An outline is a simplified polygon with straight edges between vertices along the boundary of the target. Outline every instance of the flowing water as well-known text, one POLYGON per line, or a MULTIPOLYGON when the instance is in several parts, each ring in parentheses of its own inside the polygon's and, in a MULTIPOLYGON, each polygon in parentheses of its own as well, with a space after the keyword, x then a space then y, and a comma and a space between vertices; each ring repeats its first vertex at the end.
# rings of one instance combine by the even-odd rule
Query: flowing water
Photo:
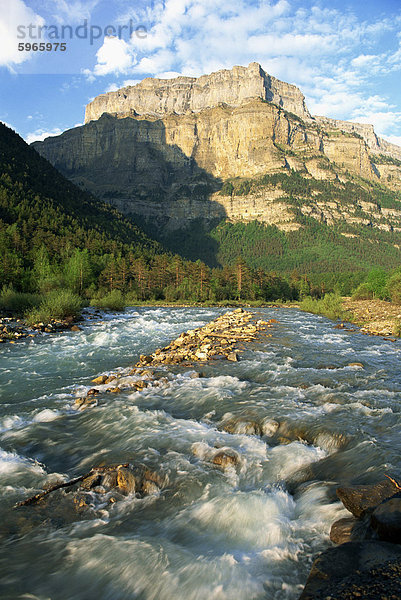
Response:
POLYGON ((86 319, 81 332, 42 336, 0 347, 0 498, 1 506, 0 597, 5 598, 106 600, 247 600, 266 599, 295 600, 302 589, 314 556, 329 546, 330 524, 348 513, 337 500, 334 491, 339 482, 370 483, 382 478, 385 472, 399 477, 401 383, 399 379, 401 344, 334 329, 332 321, 290 309, 262 309, 255 311, 262 319, 277 318, 271 337, 247 346, 239 363, 217 361, 203 366, 166 368, 167 385, 100 396, 98 407, 79 412, 73 409, 74 398, 89 387, 91 378, 99 374, 127 369, 144 353, 151 352, 178 336, 184 330, 201 326, 225 311, 219 309, 165 308, 140 308, 113 315, 103 315, 101 321, 86 319), (122 502, 97 504, 89 514, 74 512, 65 516, 62 506, 53 507, 53 515, 43 520, 33 506, 13 510, 14 503, 42 489, 45 484, 83 474, 95 465, 139 461, 167 474, 170 482, 159 494, 141 499, 128 495, 122 502), (263 437, 219 430, 219 423, 232 417, 254 419, 263 424, 263 437), (226 445, 240 453, 240 465, 223 470, 207 462, 208 451, 226 445), (278 421, 286 439, 269 438, 278 421), (203 378, 190 378, 194 370, 203 371, 203 378))

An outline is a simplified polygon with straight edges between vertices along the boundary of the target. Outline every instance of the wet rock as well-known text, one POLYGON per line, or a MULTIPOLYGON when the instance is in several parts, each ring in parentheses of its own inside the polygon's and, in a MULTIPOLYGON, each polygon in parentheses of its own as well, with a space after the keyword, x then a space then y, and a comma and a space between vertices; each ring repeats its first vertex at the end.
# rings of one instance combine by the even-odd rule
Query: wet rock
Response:
POLYGON ((101 485, 107 490, 113 489, 118 487, 118 470, 116 469, 111 469, 105 473, 101 479, 101 485))
POLYGON ((227 355, 227 360, 234 362, 238 362, 239 358, 237 352, 232 352, 227 355))
POLYGON ((87 408, 93 407, 97 405, 97 401, 95 397, 91 396, 93 397, 76 398, 74 404, 75 408, 81 410, 83 410, 87 408))
POLYGON ((101 375, 92 380, 92 383, 96 385, 101 385, 107 382, 108 376, 106 375, 101 375))
POLYGON ((355 367, 364 368, 364 365, 362 363, 358 362, 351 362, 353 363, 349 363, 347 366, 351 367, 355 367))
POLYGON ((241 434, 254 435, 261 436, 263 432, 261 426, 257 421, 249 419, 245 417, 235 417, 228 420, 222 422, 219 428, 229 433, 234 434, 241 434))
POLYGON ((146 480, 145 479, 142 483, 142 491, 143 495, 147 496, 148 495, 155 495, 159 493, 160 489, 157 485, 157 484, 152 481, 146 480))
POLYGON ((84 479, 80 485, 80 487, 86 490, 90 490, 100 485, 102 478, 100 474, 96 472, 84 479))
POLYGON ((117 387, 113 387, 115 388, 110 388, 106 391, 109 393, 119 393, 121 392, 121 388, 117 387))
POLYGON ((229 448, 221 449, 216 453, 215 453, 212 459, 212 463, 221 467, 224 468, 237 465, 240 461, 238 453, 233 450, 229 448))
POLYGON ((363 542, 349 542, 323 552, 314 562, 303 592, 298 600, 349 600, 359 598, 363 600, 381 600, 395 598, 400 598, 401 588, 400 582, 401 568, 401 546, 384 542, 372 541, 363 542))
POLYGON ((90 389, 87 393, 87 397, 92 396, 98 395, 99 394, 99 390, 94 388, 90 389))
POLYGON ((279 422, 273 419, 264 419, 261 425, 262 432, 265 436, 269 437, 273 437, 276 433, 278 430, 280 426, 279 422))
POLYGON ((152 482, 154 483, 160 488, 164 487, 167 483, 167 477, 162 475, 157 472, 145 467, 143 471, 142 476, 143 480, 146 481, 152 482))
POLYGON ((346 487, 339 487, 336 491, 338 497, 344 505, 354 516, 359 517, 363 516, 366 512, 374 509, 385 500, 395 495, 399 490, 395 484, 389 478, 373 485, 362 485, 346 487))
POLYGON ((70 331, 74 332, 78 332, 82 330, 79 326, 75 325, 74 325, 70 327, 70 331))
POLYGON ((391 542, 397 544, 401 544, 401 494, 397 494, 397 496, 385 501, 376 508, 371 515, 370 522, 372 527, 377 533, 380 540, 391 542))
POLYGON ((139 381, 134 382, 133 386, 137 389, 135 390, 141 390, 147 387, 148 387, 148 382, 147 382, 143 380, 139 380, 139 381))
POLYGON ((125 493, 135 493, 136 487, 136 480, 134 474, 131 469, 124 467, 119 467, 117 474, 117 484, 119 489, 125 493))
POLYGON ((362 521, 353 517, 346 517, 348 518, 343 518, 333 523, 330 532, 330 540, 336 544, 343 544, 352 541, 360 541, 365 539, 367 527, 362 521))

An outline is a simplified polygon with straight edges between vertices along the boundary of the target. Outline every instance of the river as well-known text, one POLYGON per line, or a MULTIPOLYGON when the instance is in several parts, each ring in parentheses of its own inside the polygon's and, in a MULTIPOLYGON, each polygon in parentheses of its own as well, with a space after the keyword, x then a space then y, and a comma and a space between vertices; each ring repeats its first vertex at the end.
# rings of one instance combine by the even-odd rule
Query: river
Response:
POLYGON ((0 497, 1 507, 0 594, 3 599, 78 600, 294 600, 299 596, 315 555, 330 546, 329 533, 332 522, 349 514, 336 498, 335 490, 339 483, 374 483, 386 473, 399 477, 401 380, 400 373, 401 343, 335 329, 329 320, 292 309, 255 309, 260 318, 279 321, 259 343, 248 344, 238 363, 223 361, 192 367, 166 367, 167 385, 100 396, 98 406, 81 412, 73 408, 75 397, 90 387, 90 379, 100 374, 129 368, 142 354, 154 351, 190 328, 199 327, 226 311, 215 308, 131 308, 122 313, 84 320, 81 331, 41 336, 0 346, 0 497), (12 505, 60 478, 65 480, 86 472, 94 465, 138 461, 167 473, 169 483, 161 493, 141 499, 130 496, 115 504, 99 503, 90 514, 63 515, 62 507, 44 520, 33 506, 15 510, 12 505), (253 418, 264 424, 264 437, 220 431, 219 422, 234 417, 253 418), (227 446, 239 452, 240 465, 223 470, 202 459, 210 448, 227 446), (268 433, 273 423, 279 422, 291 438, 273 442, 268 433), (201 378, 190 377, 194 370, 203 372, 201 378), (348 366, 356 361, 364 366, 348 366))

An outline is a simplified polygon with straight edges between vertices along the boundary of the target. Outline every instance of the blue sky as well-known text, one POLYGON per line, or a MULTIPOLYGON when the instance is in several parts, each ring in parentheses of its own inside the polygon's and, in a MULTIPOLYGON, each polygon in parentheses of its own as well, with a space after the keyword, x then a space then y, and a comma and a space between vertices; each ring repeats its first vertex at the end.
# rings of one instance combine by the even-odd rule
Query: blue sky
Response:
POLYGON ((378 134, 401 146, 401 4, 398 0, 242 0, 74 0, 0 0, 0 120, 10 125, 28 141, 60 133, 83 122, 85 105, 98 94, 137 82, 147 76, 170 77, 180 74, 195 76, 256 61, 269 73, 285 81, 298 85, 305 95, 308 107, 313 114, 374 124, 378 134), (66 50, 34 51, 18 50, 18 43, 66 43, 66 50))

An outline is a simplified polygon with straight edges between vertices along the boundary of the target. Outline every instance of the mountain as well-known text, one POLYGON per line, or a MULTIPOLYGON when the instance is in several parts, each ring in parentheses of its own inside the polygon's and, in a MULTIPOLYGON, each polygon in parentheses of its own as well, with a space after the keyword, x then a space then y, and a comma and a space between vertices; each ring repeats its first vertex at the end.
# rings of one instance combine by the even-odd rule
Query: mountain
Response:
POLYGON ((60 261, 69 257, 74 249, 86 250, 98 257, 118 252, 131 252, 137 256, 150 256, 164 252, 159 243, 151 239, 133 223, 108 204, 101 202, 69 181, 45 159, 25 143, 23 139, 12 130, 0 122, 0 285, 11 283, 27 287, 27 279, 41 248, 45 247, 49 259, 60 261))
POLYGON ((86 124, 44 141, 34 143, 34 148, 70 179, 115 206, 172 249, 192 259, 200 258, 213 265, 233 262, 240 253, 248 257, 253 266, 272 269, 355 270, 377 265, 388 267, 401 260, 401 149, 377 137, 372 126, 311 116, 300 89, 269 76, 256 62, 246 67, 237 67, 197 78, 180 77, 170 80, 146 79, 139 84, 96 97, 86 108, 86 124))

